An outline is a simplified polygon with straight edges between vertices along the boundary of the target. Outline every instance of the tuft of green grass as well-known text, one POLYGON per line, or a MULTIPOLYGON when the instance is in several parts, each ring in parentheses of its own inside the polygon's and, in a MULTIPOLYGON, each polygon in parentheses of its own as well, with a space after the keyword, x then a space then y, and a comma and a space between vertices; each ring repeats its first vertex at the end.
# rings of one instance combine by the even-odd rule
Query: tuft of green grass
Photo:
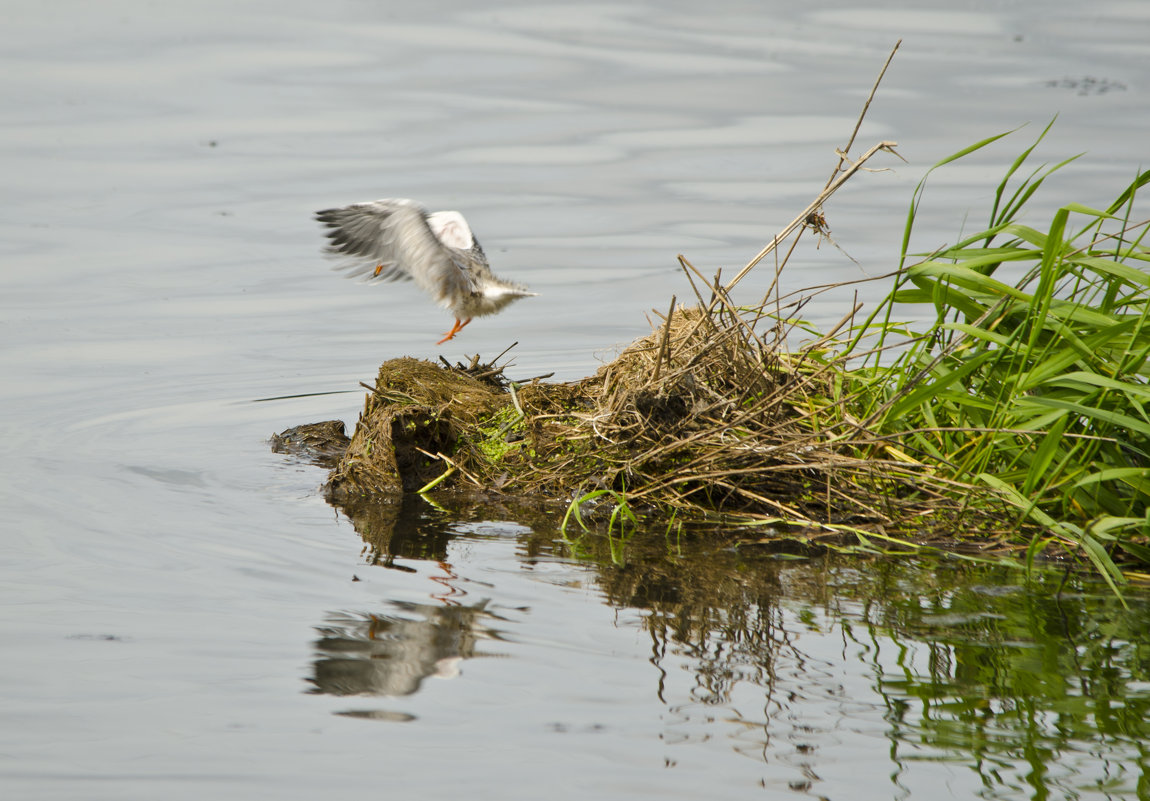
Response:
MULTIPOLYGON (((1047 544, 1058 543, 1084 555, 1116 591, 1124 578, 1115 561, 1118 553, 1150 564, 1150 250, 1146 245, 1150 221, 1133 219, 1136 195, 1150 180, 1150 170, 1140 172, 1109 206, 1101 210, 1073 202, 1060 207, 1042 229, 1022 222, 1019 215, 1045 179, 1074 159, 1018 175, 1049 128, 1013 162, 998 186, 987 227, 913 261, 906 251, 927 178, 915 190, 904 233, 901 270, 889 295, 856 330, 846 350, 860 353, 861 366, 847 375, 848 388, 862 404, 854 413, 889 443, 957 482, 985 487, 1014 510, 1017 525, 1031 531, 1030 560, 1047 544), (925 308, 928 320, 924 325, 899 321, 925 308)), ((941 161, 936 168, 998 140, 994 136, 941 161)))

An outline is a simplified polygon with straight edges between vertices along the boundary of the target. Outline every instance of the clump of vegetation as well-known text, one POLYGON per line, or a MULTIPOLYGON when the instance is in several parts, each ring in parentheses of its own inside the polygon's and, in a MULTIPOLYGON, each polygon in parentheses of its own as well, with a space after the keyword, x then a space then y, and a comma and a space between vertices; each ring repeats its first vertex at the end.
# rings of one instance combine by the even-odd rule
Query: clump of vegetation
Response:
MULTIPOLYGON (((813 332, 796 318, 808 296, 785 298, 770 294, 755 306, 735 305, 729 290, 793 230, 827 234, 821 204, 865 159, 857 161, 732 281, 705 278, 680 256, 696 302, 671 305, 649 333, 592 376, 574 383, 512 382, 492 363, 447 368, 406 358, 384 364, 348 451, 328 484, 334 495, 453 487, 552 497, 574 505, 580 526, 596 501, 609 503, 612 524, 633 526, 640 515, 741 525, 743 540, 791 539, 876 546, 937 544, 979 550, 1025 550, 1032 556, 1052 547, 1086 556, 1115 586, 1123 580, 1115 558, 1150 563, 1150 385, 1150 289, 1148 224, 1132 220, 1137 192, 1150 178, 1143 172, 1104 210, 1068 203, 1043 230, 1018 222, 1019 213, 1055 167, 1039 169, 1015 182, 1034 146, 1013 162, 998 188, 988 227, 914 261, 906 251, 924 186, 915 192, 904 238, 902 261, 890 293, 867 318, 859 320, 857 307, 828 333, 813 332), (905 323, 924 308, 931 311, 924 323, 905 323), (794 349, 788 343, 799 333, 807 339, 794 349), (1013 283, 1000 279, 1010 269, 1019 276, 1013 283)), ((942 163, 983 148, 997 137, 976 144, 942 163)), ((866 155, 894 148, 884 142, 866 155)))
MULTIPOLYGON (((904 237, 903 262, 893 290, 861 326, 843 352, 851 355, 870 340, 863 366, 844 374, 862 406, 856 411, 865 427, 950 479, 986 489, 1012 507, 1014 522, 1031 533, 1031 554, 1054 542, 1085 555, 1112 583, 1123 580, 1112 559, 1117 552, 1150 565, 1150 362, 1150 250, 1146 245, 1150 221, 1133 219, 1137 192, 1150 180, 1150 171, 1143 172, 1104 210, 1071 203, 1059 208, 1044 230, 1018 223, 1019 212, 1046 178, 1068 162, 1034 171, 1012 185, 1034 148, 1030 147, 1010 167, 997 189, 987 228, 911 263, 905 251, 923 187, 916 189, 904 237), (907 306, 933 308, 933 321, 921 328, 899 326, 895 321, 907 306), (882 359, 895 337, 904 341, 896 360, 882 359), (1009 283, 997 277, 1009 271, 1019 276, 1009 283)), ((994 137, 955 155, 955 159, 994 141, 994 137)))

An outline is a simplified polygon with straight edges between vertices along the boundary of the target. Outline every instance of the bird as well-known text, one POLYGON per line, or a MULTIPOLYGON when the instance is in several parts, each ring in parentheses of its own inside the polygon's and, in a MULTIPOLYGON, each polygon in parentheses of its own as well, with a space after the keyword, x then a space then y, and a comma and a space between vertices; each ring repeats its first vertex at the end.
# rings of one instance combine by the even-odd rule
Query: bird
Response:
POLYGON ((345 271, 346 277, 361 277, 368 282, 412 280, 441 306, 451 311, 455 317, 454 325, 437 344, 441 345, 451 339, 474 318, 495 314, 518 299, 538 295, 523 285, 502 280, 492 273, 486 256, 462 214, 457 211, 431 212, 416 200, 392 198, 359 203, 315 212, 315 218, 326 227, 325 234, 330 241, 324 251, 326 255, 343 261, 333 269, 345 271))

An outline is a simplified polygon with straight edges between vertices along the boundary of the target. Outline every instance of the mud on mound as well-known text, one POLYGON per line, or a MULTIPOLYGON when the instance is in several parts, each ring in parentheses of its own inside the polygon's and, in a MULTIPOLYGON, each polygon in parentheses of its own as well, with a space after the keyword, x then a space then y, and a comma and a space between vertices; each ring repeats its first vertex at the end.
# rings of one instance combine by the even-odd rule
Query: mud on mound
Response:
POLYGON ((449 465, 443 461, 458 453, 460 439, 511 401, 506 393, 463 372, 413 358, 398 358, 381 364, 374 390, 367 398, 346 451, 330 474, 326 490, 331 499, 338 501, 361 496, 416 491, 443 473, 449 465))
POLYGON ((316 423, 292 427, 271 437, 270 444, 273 452, 292 455, 309 462, 328 468, 334 468, 346 452, 350 440, 346 435, 343 420, 329 420, 316 423))

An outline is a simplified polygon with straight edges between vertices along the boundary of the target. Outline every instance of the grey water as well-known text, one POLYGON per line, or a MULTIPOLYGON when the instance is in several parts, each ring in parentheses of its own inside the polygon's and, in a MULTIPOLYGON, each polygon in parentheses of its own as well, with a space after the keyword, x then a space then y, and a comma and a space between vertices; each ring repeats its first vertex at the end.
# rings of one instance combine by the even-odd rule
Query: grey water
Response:
MULTIPOLYGON (((368 793, 429 798, 1117 798, 1147 797, 1147 594, 1131 588, 1126 608, 1087 578, 966 564, 805 559, 675 541, 618 552, 599 539, 564 540, 550 517, 515 507, 437 508, 416 499, 356 520, 322 501, 322 469, 269 452, 267 437, 291 425, 335 417, 354 423, 367 382, 385 358, 493 356, 514 342, 512 374, 580 378, 650 327, 644 315, 692 292, 675 259, 681 253, 706 274, 737 271, 823 188, 890 48, 902 40, 851 152, 890 139, 906 162, 879 155, 824 208, 833 241, 806 237, 782 276, 783 290, 882 275, 896 267, 910 194, 932 164, 979 139, 1023 126, 1016 134, 931 175, 910 248, 927 251, 986 221, 1000 175, 1057 115, 1037 163, 1086 154, 1051 178, 1026 210, 1036 228, 1068 201, 1104 207, 1145 164, 1150 6, 1135 2, 908 3, 869 8, 849 4, 707 3, 216 2, 0 0, 0 635, 0 795, 36 799, 316 798, 368 793), (465 213, 498 273, 541 293, 435 347, 451 320, 409 285, 361 286, 338 278, 322 260, 314 210, 379 197, 409 197, 465 213)), ((854 287, 817 297, 803 313, 819 326, 836 322, 854 298, 854 287)), ((769 268, 739 286, 749 300, 766 290, 769 268)), ((874 303, 884 285, 859 285, 860 300, 874 303)))

